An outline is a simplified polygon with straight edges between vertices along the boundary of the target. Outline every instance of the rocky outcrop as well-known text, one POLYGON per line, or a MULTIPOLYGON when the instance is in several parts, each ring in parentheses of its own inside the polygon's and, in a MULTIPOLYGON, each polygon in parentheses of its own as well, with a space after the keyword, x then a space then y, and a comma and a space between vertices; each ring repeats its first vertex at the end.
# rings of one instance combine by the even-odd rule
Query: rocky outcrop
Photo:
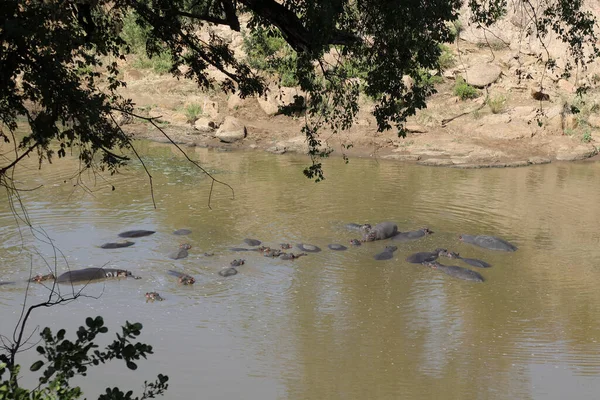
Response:
POLYGON ((227 143, 231 143, 236 142, 243 139, 247 137, 247 131, 245 126, 235 117, 227 116, 215 134, 215 137, 221 141, 227 143))
POLYGON ((484 88, 497 81, 500 76, 502 72, 501 68, 494 64, 485 63, 481 63, 473 66, 468 69, 463 75, 466 82, 471 85, 478 88, 484 88))

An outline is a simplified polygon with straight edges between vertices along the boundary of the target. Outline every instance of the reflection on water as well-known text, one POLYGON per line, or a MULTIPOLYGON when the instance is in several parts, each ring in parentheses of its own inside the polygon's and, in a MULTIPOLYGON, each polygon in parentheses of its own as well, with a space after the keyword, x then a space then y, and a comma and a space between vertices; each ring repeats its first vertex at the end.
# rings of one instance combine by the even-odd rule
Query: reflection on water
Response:
MULTIPOLYGON (((234 198, 226 187, 215 185, 210 210, 207 204, 211 181, 167 146, 143 142, 141 146, 152 174, 157 208, 153 209, 149 181, 137 164, 106 180, 83 177, 90 190, 84 191, 72 177, 76 164, 64 159, 39 174, 36 168, 24 169, 18 179, 29 187, 44 184, 39 190, 22 194, 35 227, 50 236, 73 268, 107 265, 131 270, 144 279, 92 284, 85 291, 99 299, 87 298, 35 314, 34 325, 75 328, 88 316, 102 315, 113 331, 126 320, 144 323, 142 339, 153 345, 156 353, 133 374, 118 366, 103 367, 93 380, 81 381, 89 397, 113 384, 134 389, 160 371, 172 377, 168 398, 195 398, 199 390, 209 399, 253 398, 294 399, 358 398, 463 399, 593 398, 600 390, 600 268, 600 207, 599 164, 555 164, 517 169, 462 170, 419 167, 390 162, 354 159, 348 166, 340 160, 327 161, 328 180, 318 184, 303 179, 301 171, 307 161, 298 157, 190 149, 190 153, 235 189, 234 198), (376 261, 372 257, 387 244, 375 242, 337 253, 326 248, 329 243, 346 244, 357 235, 342 228, 347 222, 376 222, 393 219, 402 231, 428 227, 436 233, 416 242, 401 243, 392 260, 376 261), (486 279, 484 285, 458 281, 442 273, 403 261, 409 253, 443 247, 490 262, 494 267, 479 271, 486 279), (319 245, 324 251, 292 261, 268 259, 255 252, 233 253, 226 249, 244 245, 245 237, 259 238, 267 245, 304 242, 319 245), (503 237, 520 247, 516 253, 489 252, 457 241, 458 233, 493 234, 503 237), (153 236, 134 239, 134 247, 111 250, 99 249, 100 244, 117 240, 117 233, 129 229, 157 230, 153 236), (216 273, 236 257, 246 259, 237 276, 223 279, 216 273), (197 278, 194 287, 178 286, 168 269, 184 270, 197 278), (192 244, 189 258, 174 261, 165 256, 183 242, 192 244), (144 292, 159 291, 166 301, 145 304, 144 292), (171 233, 178 228, 190 228, 193 233, 182 238, 171 233)), ((17 228, 3 192, 0 203, 1 281, 18 280, 16 285, 0 286, 1 333, 7 334, 17 318, 31 264, 34 274, 46 272, 40 254, 51 256, 51 247, 33 239, 32 231, 17 228)), ((33 286, 30 301, 42 300, 46 293, 42 286, 33 286)))

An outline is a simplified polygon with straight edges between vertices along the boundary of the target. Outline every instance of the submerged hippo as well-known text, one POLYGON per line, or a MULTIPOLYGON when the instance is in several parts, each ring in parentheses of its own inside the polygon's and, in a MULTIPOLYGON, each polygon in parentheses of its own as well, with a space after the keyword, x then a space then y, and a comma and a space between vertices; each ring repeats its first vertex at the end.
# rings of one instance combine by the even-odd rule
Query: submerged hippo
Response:
POLYGON ((518 248, 514 245, 500 238, 492 236, 480 235, 476 236, 464 234, 459 236, 459 240, 463 242, 473 244, 480 247, 492 250, 512 252, 516 251, 518 248))
POLYGON ((351 239, 350 241, 351 245, 356 246, 361 246, 361 244, 362 244, 360 240, 356 239, 351 239))
POLYGON ((235 275, 239 272, 238 271, 237 269, 233 267, 229 267, 229 268, 222 269, 222 270, 218 272, 219 275, 225 277, 227 277, 235 275))
POLYGON ((367 242, 386 239, 390 238, 394 236, 398 233, 398 229, 396 224, 390 221, 386 221, 378 224, 374 227, 365 229, 365 234, 363 238, 363 241, 367 242))
POLYGON ((475 271, 465 268, 457 266, 447 266, 443 265, 436 261, 425 263, 423 264, 430 267, 441 271, 453 277, 464 280, 468 281, 477 282, 483 282, 485 281, 482 275, 475 271))
POLYGON ((461 257, 459 253, 447 251, 445 251, 440 253, 440 256, 443 256, 454 259, 459 259, 472 266, 480 268, 490 268, 492 265, 484 261, 476 259, 469 258, 465 258, 461 257))
POLYGON ((155 231, 143 230, 129 230, 131 231, 126 231, 118 234, 119 237, 126 238, 137 238, 151 235, 155 233, 155 231))
POLYGON ((292 247, 292 245, 288 243, 281 243, 280 246, 282 250, 291 249, 292 247))
POLYGON ((441 253, 447 250, 439 248, 431 252, 420 252, 409 255, 406 259, 407 262, 412 263, 419 264, 433 261, 437 259, 441 253))
POLYGON ((280 259, 285 260, 292 260, 298 258, 302 256, 306 256, 308 254, 304 253, 297 254, 289 253, 281 253, 279 256, 280 259))
POLYGON ((258 246, 262 243, 261 241, 256 239, 247 238, 243 240, 247 245, 252 246, 258 246))
POLYGON ((416 240, 418 239, 434 233, 428 228, 426 227, 421 229, 413 231, 404 232, 400 232, 391 238, 394 241, 398 241, 402 242, 416 240))
POLYGON ((16 283, 17 282, 11 281, 7 282, 0 282, 0 286, 8 285, 12 285, 16 283))
POLYGON ((164 300, 158 292, 148 292, 145 294, 146 300, 146 302, 162 301, 164 300))
POLYGON ((235 248, 229 248, 230 251, 240 252, 243 251, 255 251, 258 249, 252 249, 237 247, 233 247, 235 248))
POLYGON ((312 253, 316 253, 321 251, 321 249, 317 246, 309 244, 308 244, 301 243, 296 245, 297 248, 303 251, 312 253))
POLYGON ((185 273, 173 270, 168 270, 168 274, 174 276, 178 278, 178 283, 184 285, 191 285, 195 283, 195 279, 191 276, 185 273))
POLYGON ((188 254, 189 254, 187 250, 191 249, 191 245, 190 245, 186 243, 180 245, 178 250, 175 251, 168 254, 168 257, 175 260, 180 259, 182 259, 188 256, 188 254))
POLYGON ((191 234, 192 231, 188 229, 178 229, 173 232, 173 234, 178 235, 187 235, 191 234))
POLYGON ((231 261, 230 265, 233 267, 237 267, 245 264, 245 260, 243 259, 236 259, 232 261, 231 261))
MULTIPOLYGON (((68 271, 59 276, 56 281, 58 283, 86 283, 90 281, 111 278, 120 278, 133 277, 132 273, 126 270, 102 268, 84 268, 86 269, 68 271)), ((138 277, 134 277, 135 279, 139 279, 138 277)))
POLYGON ((340 244, 329 244, 328 247, 329 249, 337 251, 342 251, 347 250, 347 247, 340 244))
POLYGON ((386 260, 394 258, 393 257, 393 253, 399 248, 396 246, 386 246, 384 250, 380 253, 379 253, 374 256, 375 260, 386 260))
POLYGON ((135 244, 135 242, 125 240, 125 241, 116 242, 112 242, 106 243, 100 246, 100 248, 105 249, 115 249, 129 247, 135 244))

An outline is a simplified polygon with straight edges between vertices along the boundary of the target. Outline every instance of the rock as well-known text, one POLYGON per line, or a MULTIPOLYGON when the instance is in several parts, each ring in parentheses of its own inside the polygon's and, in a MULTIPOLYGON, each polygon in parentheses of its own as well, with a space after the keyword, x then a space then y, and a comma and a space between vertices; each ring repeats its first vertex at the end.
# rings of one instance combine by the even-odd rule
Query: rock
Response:
POLYGON ((551 162, 551 160, 546 158, 534 156, 535 157, 531 157, 528 159, 528 163, 532 165, 546 164, 551 162))
POLYGON ((575 91, 575 85, 574 85, 566 80, 564 79, 560 79, 557 83, 558 88, 562 91, 570 93, 574 93, 575 91))
POLYGON ((416 163, 420 165, 433 166, 449 166, 454 165, 453 161, 449 159, 441 159, 431 158, 429 159, 421 160, 416 163))
POLYGON ((483 88, 495 82, 500 76, 501 72, 501 68, 496 65, 492 64, 482 63, 473 66, 467 70, 464 77, 466 82, 474 87, 483 88))
POLYGON ((406 131, 410 133, 427 133, 428 131, 429 130, 425 127, 421 125, 413 124, 406 124, 405 127, 406 131))
POLYGON ((213 133, 217 126, 215 122, 209 118, 205 117, 200 117, 202 118, 198 118, 194 124, 194 128, 199 131, 203 133, 213 133))
POLYGON ((285 146, 274 146, 267 148, 266 151, 275 154, 282 154, 286 153, 287 150, 285 146))
POLYGON ((593 156, 597 154, 597 150, 594 146, 590 145, 580 145, 576 147, 571 149, 565 149, 558 152, 555 159, 562 161, 571 161, 582 160, 593 156))
POLYGON ((247 135, 247 131, 245 126, 235 117, 227 116, 217 131, 215 135, 220 141, 227 143, 232 143, 245 138, 247 135))
POLYGON ((308 150, 308 145, 306 141, 306 137, 301 135, 290 139, 286 141, 284 145, 289 152, 297 153, 302 154, 307 154, 308 150))
POLYGON ((219 114, 219 107, 217 102, 209 99, 205 99, 203 102, 202 107, 202 114, 207 116, 212 119, 217 119, 217 118, 219 114))
POLYGON ((600 128, 600 115, 596 114, 591 114, 588 118, 587 123, 591 126, 595 128, 600 128))
POLYGON ((267 115, 272 116, 276 114, 278 112, 279 108, 278 102, 271 96, 267 94, 268 95, 262 96, 258 96, 257 99, 258 103, 261 108, 267 115))
POLYGON ((421 155, 411 154, 389 154, 391 155, 387 155, 380 157, 383 159, 388 159, 402 161, 417 161, 421 159, 421 155))

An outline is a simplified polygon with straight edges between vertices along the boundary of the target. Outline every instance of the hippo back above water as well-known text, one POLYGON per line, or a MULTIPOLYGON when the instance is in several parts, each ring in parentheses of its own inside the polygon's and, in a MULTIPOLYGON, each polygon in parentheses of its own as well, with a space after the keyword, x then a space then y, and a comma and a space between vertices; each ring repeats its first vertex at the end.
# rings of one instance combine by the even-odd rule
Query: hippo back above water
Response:
POLYGON ((398 230, 397 226, 394 222, 386 221, 387 222, 382 222, 369 229, 367 227, 365 230, 366 232, 363 240, 367 242, 371 241, 388 239, 398 234, 398 230))
POLYGON ((58 283, 85 283, 96 280, 111 278, 132 277, 132 273, 129 271, 117 269, 93 268, 84 268, 86 269, 68 271, 59 276, 56 281, 58 283))
POLYGON ((491 250, 513 252, 519 249, 514 245, 500 238, 492 236, 482 235, 476 236, 472 235, 463 234, 459 236, 459 240, 463 242, 473 244, 477 246, 491 250))

